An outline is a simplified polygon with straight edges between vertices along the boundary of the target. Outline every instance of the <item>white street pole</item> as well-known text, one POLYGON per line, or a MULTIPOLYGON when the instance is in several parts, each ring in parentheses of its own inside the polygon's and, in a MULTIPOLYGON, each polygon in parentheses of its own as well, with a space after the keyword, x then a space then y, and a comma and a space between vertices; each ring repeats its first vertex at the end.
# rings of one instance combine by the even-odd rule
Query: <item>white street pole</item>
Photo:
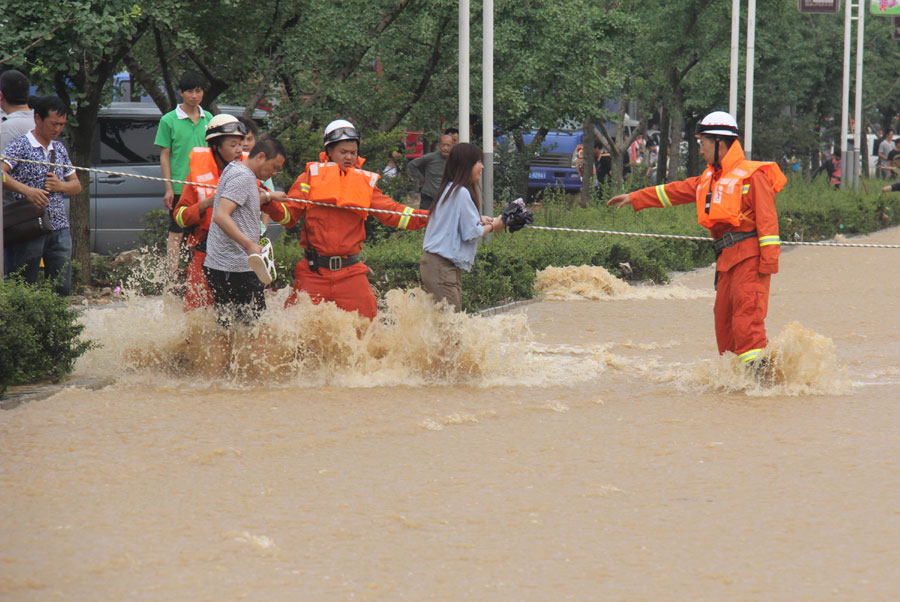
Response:
POLYGON ((746 73, 745 106, 744 151, 747 159, 751 159, 752 155, 752 132, 753 110, 754 69, 755 43, 755 24, 756 0, 748 0, 747 31, 747 42, 746 63, 745 67, 746 73))
POLYGON ((493 217, 493 79, 494 13, 493 0, 483 0, 483 59, 482 71, 483 85, 482 134, 484 161, 484 167, 482 180, 483 192, 483 201, 482 214, 493 217))
POLYGON ((740 11, 740 0, 732 0, 732 18, 731 41, 729 103, 729 112, 733 117, 737 117, 739 63, 740 11))
MULTIPOLYGON (((856 142, 855 147, 855 159, 857 163, 862 155, 862 144, 868 144, 862 129, 862 97, 864 44, 864 20, 865 12, 864 8, 865 0, 857 0, 857 30, 856 63, 855 102, 855 117, 854 138, 856 142)), ((860 178, 860 172, 857 168, 854 172, 854 189, 858 189, 860 178)), ((864 165, 861 170, 868 176, 868 165, 864 165)))
POLYGON ((848 124, 849 90, 851 23, 851 0, 845 0, 844 37, 843 75, 842 90, 841 135, 840 141, 841 149, 841 160, 842 170, 841 187, 846 188, 852 176, 852 169, 848 160, 848 124))
POLYGON ((470 128, 469 124, 470 104, 470 15, 470 0, 460 0, 459 5, 459 94, 459 122, 458 126, 460 138, 460 142, 470 142, 470 128))

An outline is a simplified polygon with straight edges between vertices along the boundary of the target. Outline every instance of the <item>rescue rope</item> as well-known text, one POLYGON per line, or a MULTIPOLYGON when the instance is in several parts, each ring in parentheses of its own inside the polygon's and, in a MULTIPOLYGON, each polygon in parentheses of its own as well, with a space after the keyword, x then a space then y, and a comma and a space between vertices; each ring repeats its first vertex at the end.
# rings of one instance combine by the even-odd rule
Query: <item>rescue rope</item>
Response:
MULTIPOLYGON (((550 227, 528 225, 524 227, 530 229, 566 232, 599 234, 608 235, 618 235, 638 237, 645 237, 714 242, 711 237, 645 233, 583 229, 556 227, 550 227)), ((889 248, 900 248, 900 244, 849 243, 833 242, 810 242, 781 240, 780 245, 791 245, 798 246, 802 245, 811 246, 844 247, 889 248)))
MULTIPOLYGON (((639 237, 713 242, 712 237, 617 231, 526 225, 526 229, 563 232, 639 237)), ((8 159, 18 162, 57 167, 71 168, 80 171, 110 175, 153 181, 184 184, 207 188, 217 188, 215 186, 193 182, 119 172, 54 163, 16 158, 0 154, 0 159, 8 159)), ((849 243, 839 242, 810 242, 781 240, 780 245, 803 246, 873 248, 885 248, 900 249, 900 244, 849 243)), ((285 199, 311 205, 367 212, 413 217, 427 217, 396 211, 370 208, 347 206, 337 206, 333 204, 289 197, 285 199)))

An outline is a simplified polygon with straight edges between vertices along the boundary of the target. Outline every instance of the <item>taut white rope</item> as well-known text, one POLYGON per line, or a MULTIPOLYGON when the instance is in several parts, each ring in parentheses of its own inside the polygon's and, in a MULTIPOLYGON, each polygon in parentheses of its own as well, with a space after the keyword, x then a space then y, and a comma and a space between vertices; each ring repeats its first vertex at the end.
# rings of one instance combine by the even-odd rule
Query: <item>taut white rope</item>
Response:
MULTIPOLYGON (((525 229, 549 231, 624 236, 714 242, 710 237, 615 231, 527 225, 525 229)), ((8 159, 18 162, 28 163, 58 167, 70 167, 80 171, 133 178, 154 181, 176 183, 211 188, 217 187, 192 182, 97 169, 15 158, 0 154, 0 159, 8 159)), ((847 243, 843 242, 810 242, 781 240, 780 245, 803 246, 877 248, 900 248, 900 244, 847 243)), ((389 210, 348 206, 337 206, 333 204, 286 197, 289 200, 313 205, 359 211, 423 218, 428 217, 389 210)))

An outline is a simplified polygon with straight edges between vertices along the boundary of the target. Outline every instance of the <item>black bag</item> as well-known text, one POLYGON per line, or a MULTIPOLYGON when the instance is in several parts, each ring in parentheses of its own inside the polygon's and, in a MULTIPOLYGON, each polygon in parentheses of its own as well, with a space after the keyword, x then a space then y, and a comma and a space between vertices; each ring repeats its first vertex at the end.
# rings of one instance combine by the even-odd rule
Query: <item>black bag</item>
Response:
MULTIPOLYGON (((4 190, 3 197, 3 246, 5 247, 30 240, 53 230, 50 220, 49 211, 49 206, 42 208, 37 208, 24 197, 18 198, 14 194, 4 190)), ((49 163, 55 163, 55 149, 51 148, 49 163)))
POLYGON ((533 212, 527 210, 525 202, 520 198, 510 202, 502 212, 501 217, 509 232, 515 232, 525 227, 525 226, 533 223, 533 212))

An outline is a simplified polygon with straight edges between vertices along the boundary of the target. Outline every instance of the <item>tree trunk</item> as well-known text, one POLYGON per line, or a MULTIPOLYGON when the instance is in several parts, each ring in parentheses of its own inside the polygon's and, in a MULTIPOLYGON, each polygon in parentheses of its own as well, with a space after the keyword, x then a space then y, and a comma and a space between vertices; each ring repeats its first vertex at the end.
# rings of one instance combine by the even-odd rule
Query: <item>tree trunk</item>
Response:
POLYGON ((527 198, 528 190, 528 186, 529 166, 533 157, 539 154, 543 143, 549 130, 544 127, 540 127, 537 131, 530 143, 526 145, 521 131, 516 132, 514 138, 517 152, 521 155, 527 157, 528 161, 514 178, 516 195, 524 199, 527 198))
POLYGON ((133 90, 138 87, 134 85, 136 80, 157 106, 162 114, 164 114, 172 110, 175 106, 169 104, 169 96, 160 89, 156 78, 143 68, 143 67, 131 53, 125 55, 123 60, 131 75, 133 90))
POLYGON ((582 182, 580 199, 579 203, 582 208, 586 208, 591 198, 593 186, 593 165, 594 125, 592 120, 589 118, 583 121, 582 182))
POLYGON ((673 104, 672 109, 670 132, 671 148, 669 163, 668 175, 673 179, 678 179, 681 165, 681 147, 683 123, 683 106, 681 98, 677 98, 673 104))
POLYGON ((660 123, 659 142, 657 166, 657 183, 661 184, 667 182, 667 172, 669 145, 670 115, 668 110, 664 106, 660 108, 660 123))
POLYGON ((861 151, 861 157, 862 173, 864 177, 871 177, 874 175, 869 173, 869 167, 870 163, 869 158, 872 150, 869 146, 866 134, 867 130, 864 126, 861 131, 861 135, 862 139, 859 144, 861 151))
MULTIPOLYGON (((90 203, 91 197, 90 174, 79 170, 77 174, 82 186, 81 192, 70 199, 69 221, 73 247, 72 259, 80 265, 81 284, 91 283, 90 239, 91 227, 90 203)), ((84 99, 75 112, 79 126, 72 128, 71 160, 74 166, 91 166, 91 151, 99 109, 99 93, 94 103, 84 99)))
POLYGON ((694 142, 693 132, 696 130, 697 118, 687 120, 685 130, 687 134, 688 142, 688 154, 686 172, 688 176, 697 176, 703 171, 704 167, 700 165, 699 149, 699 145, 694 142))

